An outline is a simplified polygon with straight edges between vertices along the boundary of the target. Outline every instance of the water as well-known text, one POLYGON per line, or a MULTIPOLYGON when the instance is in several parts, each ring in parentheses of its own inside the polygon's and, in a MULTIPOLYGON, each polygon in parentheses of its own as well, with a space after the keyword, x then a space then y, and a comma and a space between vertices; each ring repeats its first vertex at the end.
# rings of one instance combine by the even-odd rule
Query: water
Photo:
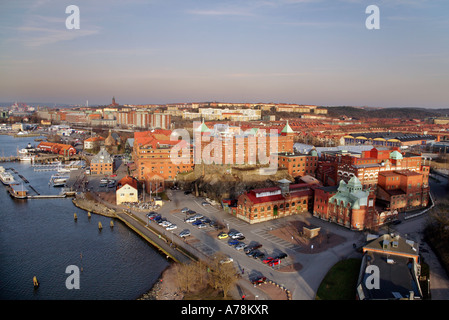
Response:
MULTIPOLYGON (((123 224, 115 220, 113 229, 109 228, 110 218, 93 214, 89 219, 87 213, 73 205, 70 198, 64 199, 51 199, 17 200, 10 197, 4 186, 0 183, 0 299, 25 300, 43 299, 48 300, 84 300, 135 299, 150 289, 161 273, 170 264, 156 250, 123 224), (66 280, 71 274, 65 272, 68 265, 76 265, 80 270, 80 289, 66 289, 66 280), (33 276, 37 277, 40 285, 36 291, 33 286, 33 276), (99 231, 98 222, 102 223, 103 229, 99 231), (74 221, 74 212, 79 218, 74 221)), ((35 172, 29 163, 10 162, 0 164, 6 168, 13 167, 30 182, 24 186, 32 185, 40 194, 58 194, 61 189, 48 186, 50 176, 55 172, 35 172)), ((30 142, 35 146, 34 138, 16 138, 0 135, 0 155, 15 155, 17 147, 23 148, 30 142)), ((16 182, 22 181, 15 173, 16 182)))

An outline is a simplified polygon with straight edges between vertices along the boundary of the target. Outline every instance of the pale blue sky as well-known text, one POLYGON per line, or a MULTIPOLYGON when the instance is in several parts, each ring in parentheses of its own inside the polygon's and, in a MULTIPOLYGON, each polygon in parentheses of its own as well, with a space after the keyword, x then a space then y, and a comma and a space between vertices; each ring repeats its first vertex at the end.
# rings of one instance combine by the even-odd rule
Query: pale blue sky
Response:
POLYGON ((0 4, 0 101, 47 102, 85 104, 108 104, 114 95, 118 102, 134 104, 212 101, 241 102, 272 102, 305 104, 398 107, 449 107, 449 1, 445 0, 233 0, 132 0, 128 1, 108 0, 73 1, 57 0, 2 0, 0 4), (65 8, 73 3, 80 8, 80 30, 67 30, 65 8), (365 8, 372 3, 380 8, 380 30, 367 30, 365 8))

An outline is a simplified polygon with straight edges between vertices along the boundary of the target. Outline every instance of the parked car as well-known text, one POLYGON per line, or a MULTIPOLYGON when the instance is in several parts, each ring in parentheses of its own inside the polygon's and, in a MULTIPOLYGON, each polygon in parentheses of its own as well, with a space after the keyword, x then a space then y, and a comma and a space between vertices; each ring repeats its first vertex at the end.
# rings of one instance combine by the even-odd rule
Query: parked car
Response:
POLYGON ((172 224, 168 226, 167 225, 166 230, 172 230, 177 229, 177 225, 176 224, 172 224))
POLYGON ((228 245, 233 246, 235 246, 239 244, 240 242, 237 240, 231 239, 228 241, 228 245))
POLYGON ((166 220, 162 222, 161 225, 161 226, 166 227, 170 226, 172 223, 166 220))
POLYGON ((203 222, 203 223, 208 224, 211 222, 211 219, 207 218, 208 217, 203 217, 199 219, 203 222))
POLYGON ((183 238, 186 237, 190 236, 191 234, 190 230, 186 229, 184 229, 184 230, 180 232, 179 236, 183 238))
POLYGON ((279 265, 281 261, 282 260, 276 259, 274 259, 268 263, 269 266, 274 267, 275 265, 279 265))
POLYGON ((260 276, 260 277, 253 279, 252 282, 253 285, 258 284, 265 283, 267 279, 266 277, 260 276))
POLYGON ((206 228, 207 227, 206 224, 205 224, 201 222, 199 225, 196 226, 201 229, 202 228, 206 228))
POLYGON ((276 258, 280 260, 286 258, 288 255, 285 253, 280 253, 276 258))
POLYGON ((220 233, 219 233, 217 237, 219 238, 217 239, 224 239, 228 238, 228 234, 223 232, 222 232, 220 233))
POLYGON ((156 212, 152 211, 153 212, 149 212, 147 215, 147 217, 151 220, 155 218, 158 214, 156 212))
POLYGON ((202 202, 202 205, 205 206, 209 205, 209 203, 207 202, 202 202))
POLYGON ((239 232, 237 233, 235 233, 231 235, 231 238, 236 239, 243 236, 243 234, 239 232))
POLYGON ((262 262, 266 264, 267 264, 276 258, 273 257, 268 257, 262 260, 262 262))
POLYGON ((240 243, 234 247, 238 250, 241 250, 245 248, 246 246, 246 244, 244 243, 240 243))
POLYGON ((194 215, 194 218, 197 219, 202 219, 203 217, 203 215, 198 213, 194 215))
POLYGON ((190 217, 186 219, 186 222, 191 223, 196 221, 197 219, 193 217, 190 217))
POLYGON ((233 261, 234 260, 230 257, 228 257, 220 261, 220 264, 229 263, 233 261))
POLYGON ((257 252, 253 254, 253 258, 256 259, 263 259, 265 256, 266 255, 258 250, 254 250, 257 252))
POLYGON ((181 212, 184 213, 189 211, 190 209, 186 207, 185 206, 182 210, 181 208, 181 212))
POLYGON ((192 224, 193 225, 198 226, 199 225, 203 223, 199 220, 197 219, 196 219, 195 220, 192 224))

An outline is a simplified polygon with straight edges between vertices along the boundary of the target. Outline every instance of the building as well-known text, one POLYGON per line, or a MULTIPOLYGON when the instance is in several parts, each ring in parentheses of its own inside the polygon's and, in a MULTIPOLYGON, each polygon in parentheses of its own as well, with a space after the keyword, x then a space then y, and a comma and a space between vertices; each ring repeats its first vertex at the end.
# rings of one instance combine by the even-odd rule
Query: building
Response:
POLYGON ((359 300, 421 300, 423 296, 419 282, 419 278, 421 271, 420 261, 418 252, 419 248, 419 244, 411 240, 405 239, 395 234, 385 234, 367 243, 363 248, 364 255, 362 261, 356 291, 356 298, 359 300), (373 276, 377 277, 374 287, 371 279, 373 276), (378 271, 372 272, 373 269, 378 271))
POLYGON ((109 175, 113 174, 114 170, 114 161, 112 157, 106 150, 104 146, 102 146, 99 151, 91 160, 90 166, 91 174, 96 175, 109 175))
POLYGON ((133 158, 136 165, 136 176, 139 181, 144 181, 149 174, 156 173, 168 181, 174 181, 178 173, 188 172, 193 170, 192 149, 187 141, 171 140, 171 130, 157 129, 154 130, 134 133, 133 158), (181 151, 178 159, 172 159, 172 151, 176 146, 180 148, 187 147, 188 153, 184 158, 181 151))
POLYGON ((366 133, 355 133, 346 135, 342 137, 342 141, 344 145, 365 144, 371 144, 375 146, 394 147, 400 147, 416 145, 425 145, 435 141, 436 137, 432 135, 423 134, 425 135, 418 134, 397 132, 370 132, 366 133))
POLYGON ((245 221, 251 224, 270 220, 309 211, 312 207, 313 201, 313 189, 316 185, 310 185, 306 183, 298 184, 290 184, 290 181, 284 179, 279 182, 280 186, 260 189, 254 189, 239 196, 237 202, 237 206, 230 211, 237 216, 236 217, 245 221))
POLYGON ((116 191, 116 204, 119 205, 123 203, 129 203, 138 202, 138 183, 136 179, 130 176, 126 176, 120 180, 117 184, 116 191))
POLYGON ((99 147, 104 145, 105 138, 104 138, 100 136, 94 136, 96 137, 91 137, 85 140, 84 141, 84 149, 93 150, 91 149, 99 148, 99 147))
POLYGON ((360 180, 356 177, 352 177, 347 184, 344 180, 340 180, 337 192, 330 197, 328 201, 328 213, 324 216, 319 216, 319 218, 327 220, 354 230, 361 230, 373 227, 377 225, 375 205, 375 194, 367 190, 364 191, 360 180))
POLYGON ((183 119, 203 119, 207 121, 220 121, 224 120, 239 121, 261 120, 261 110, 255 109, 234 109, 224 108, 226 109, 218 108, 199 108, 197 113, 185 111, 181 114, 183 119))
POLYGON ((278 153, 278 166, 282 168, 286 168, 289 174, 293 177, 301 177, 306 175, 315 176, 316 171, 318 164, 318 156, 316 151, 312 150, 309 154, 293 153, 295 152, 288 153, 286 152, 282 153, 278 153))
POLYGON ((44 152, 48 152, 65 156, 71 156, 75 154, 76 154, 76 150, 72 145, 48 142, 42 141, 44 142, 40 142, 36 149, 38 149, 44 152))
POLYGON ((428 174, 431 167, 423 164, 423 160, 420 155, 405 152, 401 153, 399 148, 393 149, 378 150, 376 147, 368 151, 362 151, 361 156, 350 154, 342 154, 333 159, 328 159, 328 161, 336 163, 337 168, 336 177, 333 177, 333 180, 338 181, 342 179, 347 182, 351 177, 356 176, 361 182, 364 189, 370 188, 374 190, 377 188, 379 172, 399 170, 410 170, 423 174, 423 182, 428 184, 428 174))
POLYGON ((278 153, 293 153, 293 139, 296 134, 291 128, 287 122, 280 133, 278 129, 265 130, 257 128, 250 128, 244 131, 239 127, 232 127, 226 124, 216 124, 212 130, 205 124, 204 121, 194 129, 194 160, 196 164, 201 164, 199 163, 224 165, 266 164, 273 162, 278 153))
POLYGON ((159 113, 147 110, 139 110, 125 109, 117 112, 117 125, 129 128, 151 128, 170 129, 171 119, 171 114, 159 113))
POLYGON ((425 176, 421 173, 409 170, 395 170, 397 171, 380 172, 378 178, 377 197, 378 201, 384 201, 386 207, 391 210, 406 211, 422 208, 427 206, 429 202, 429 186, 427 180, 424 179, 425 176))

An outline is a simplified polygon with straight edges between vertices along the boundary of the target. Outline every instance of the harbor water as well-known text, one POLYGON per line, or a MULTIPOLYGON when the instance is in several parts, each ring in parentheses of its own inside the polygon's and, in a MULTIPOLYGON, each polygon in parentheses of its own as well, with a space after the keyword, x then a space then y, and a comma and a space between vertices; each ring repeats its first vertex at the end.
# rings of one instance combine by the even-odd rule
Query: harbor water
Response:
MULTIPOLYGON (((75 207, 70 198, 17 200, 11 197, 4 186, 0 183, 0 300, 129 300, 136 299, 149 290, 170 263, 144 240, 119 221, 114 221, 114 228, 109 227, 111 218, 93 214, 89 218, 87 212, 75 207), (72 283, 74 272, 65 269, 70 266, 76 266, 79 271, 79 288, 68 289, 66 282, 72 283), (39 287, 35 289, 32 282, 35 275, 39 283, 39 287), (104 227, 101 231, 98 227, 99 221, 104 227), (76 212, 77 220, 73 219, 76 212)), ((23 184, 28 190, 30 185, 41 194, 58 194, 62 189, 52 187, 48 183, 53 172, 49 171, 36 172, 30 163, 14 162, 2 162, 1 167, 15 169, 18 174, 13 173, 16 181, 23 184), (27 179, 28 183, 19 178, 18 173, 27 179)), ((17 138, 0 134, 0 152, 3 156, 16 155, 17 148, 24 148, 29 143, 37 145, 33 138, 17 138)))

